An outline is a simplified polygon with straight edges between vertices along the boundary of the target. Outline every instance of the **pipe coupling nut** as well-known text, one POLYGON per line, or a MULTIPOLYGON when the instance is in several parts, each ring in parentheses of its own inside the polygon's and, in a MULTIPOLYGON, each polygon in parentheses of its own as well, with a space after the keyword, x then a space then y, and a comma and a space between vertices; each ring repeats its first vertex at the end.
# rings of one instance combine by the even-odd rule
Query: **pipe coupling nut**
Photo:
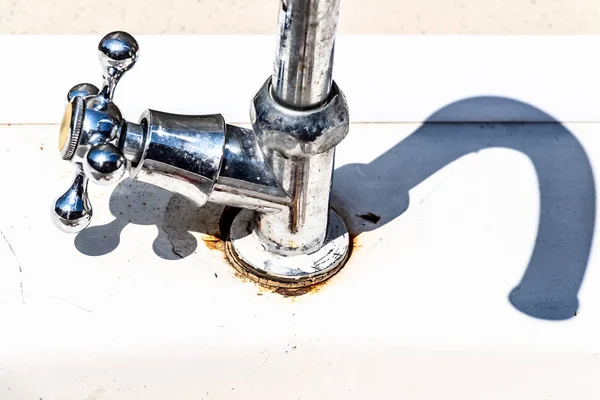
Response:
POLYGON ((271 78, 269 78, 254 97, 251 106, 250 112, 253 129, 257 138, 261 144, 270 149, 291 157, 303 158, 311 155, 323 153, 337 146, 346 136, 349 130, 349 113, 346 98, 334 81, 332 85, 332 91, 330 100, 319 108, 304 110, 291 109, 277 102, 273 97, 271 91, 271 78))

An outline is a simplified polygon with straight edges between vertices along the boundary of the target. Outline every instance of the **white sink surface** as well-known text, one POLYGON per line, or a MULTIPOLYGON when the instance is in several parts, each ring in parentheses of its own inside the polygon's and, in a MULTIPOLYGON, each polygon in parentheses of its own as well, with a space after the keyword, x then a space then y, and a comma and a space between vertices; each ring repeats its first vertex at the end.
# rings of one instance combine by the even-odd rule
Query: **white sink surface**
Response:
MULTIPOLYGON (((281 296, 236 276, 215 239, 221 208, 214 205, 195 210, 186 200, 159 189, 126 179, 116 189, 90 186, 95 215, 92 227, 75 237, 59 233, 49 220, 50 203, 70 181, 73 166, 60 160, 55 149, 57 126, 5 126, 0 129, 3 141, 0 164, 3 185, 0 248, 0 399, 75 399, 326 398, 599 399, 600 393, 600 273, 593 244, 596 205, 594 168, 600 161, 600 124, 399 124, 355 124, 337 152, 333 204, 356 233, 354 252, 341 272, 318 289, 297 298, 281 296), (375 224, 357 216, 369 212, 382 218, 375 224)), ((472 107, 475 112, 482 99, 473 99, 444 109, 472 107)))
MULTIPOLYGON (((340 37, 336 45, 335 77, 348 97, 353 122, 385 122, 352 124, 350 136, 338 147, 332 204, 345 219, 355 236, 352 256, 341 272, 324 285, 300 297, 285 297, 237 277, 227 262, 218 239, 220 207, 209 205, 197 210, 187 200, 146 184, 124 180, 117 188, 90 187, 95 216, 91 227, 76 237, 60 233, 50 221, 50 204, 69 184, 74 168, 59 158, 56 145, 58 124, 65 91, 79 81, 99 82, 100 72, 94 52, 99 36, 0 37, 1 54, 18 54, 20 62, 3 63, 3 75, 9 77, 0 94, 0 233, 0 400, 299 398, 398 399, 600 399, 600 273, 594 239, 597 202, 594 173, 600 164, 600 114, 595 95, 599 91, 597 37, 340 37), (56 48, 68 49, 69 64, 57 59, 56 48)), ((249 100, 271 69, 273 37, 142 36, 139 66, 124 78, 115 100, 132 121, 147 107, 178 113, 223 113, 228 122, 247 121, 249 100)))

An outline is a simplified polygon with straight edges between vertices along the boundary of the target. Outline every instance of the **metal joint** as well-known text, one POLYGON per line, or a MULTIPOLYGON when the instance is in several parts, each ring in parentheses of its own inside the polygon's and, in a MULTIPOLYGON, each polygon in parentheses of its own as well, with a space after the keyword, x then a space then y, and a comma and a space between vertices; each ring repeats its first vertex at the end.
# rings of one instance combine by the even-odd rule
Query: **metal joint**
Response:
POLYGON ((291 157, 304 157, 325 152, 337 146, 346 136, 349 130, 349 114, 347 102, 345 97, 334 81, 332 83, 330 100, 320 107, 302 110, 292 109, 281 104, 273 97, 271 89, 271 78, 269 78, 254 97, 252 102, 250 114, 253 128, 258 140, 269 149, 279 152, 291 157))

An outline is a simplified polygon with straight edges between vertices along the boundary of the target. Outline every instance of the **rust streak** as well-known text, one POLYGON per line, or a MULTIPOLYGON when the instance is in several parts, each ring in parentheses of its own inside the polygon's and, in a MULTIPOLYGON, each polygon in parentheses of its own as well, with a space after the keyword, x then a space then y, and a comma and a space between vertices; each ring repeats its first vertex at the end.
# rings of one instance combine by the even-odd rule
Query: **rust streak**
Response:
POLYGON ((353 252, 355 250, 362 248, 363 245, 361 244, 358 236, 357 235, 355 236, 351 236, 351 241, 352 245, 351 248, 351 252, 353 252))
MULTIPOLYGON (((230 209, 225 208, 219 222, 220 232, 218 235, 206 235, 202 236, 202 241, 208 249, 220 251, 226 263, 230 266, 235 277, 246 283, 252 283, 258 289, 257 296, 262 296, 266 293, 273 293, 292 299, 309 294, 314 294, 319 292, 333 279, 337 276, 337 273, 326 280, 315 284, 299 288, 287 287, 277 287, 257 281, 258 278, 254 278, 246 273, 240 272, 240 269, 232 263, 226 253, 226 243, 223 237, 228 230, 238 210, 230 209)), ((350 233, 350 238, 351 244, 349 251, 348 257, 345 263, 346 265, 350 259, 354 251, 363 247, 357 234, 350 233)))
POLYGON ((201 238, 206 247, 212 250, 224 250, 224 242, 218 237, 210 235, 205 235, 201 238))
POLYGON ((308 294, 313 294, 319 292, 333 277, 313 285, 297 288, 285 288, 281 287, 272 289, 273 292, 288 298, 293 298, 301 296, 308 294))

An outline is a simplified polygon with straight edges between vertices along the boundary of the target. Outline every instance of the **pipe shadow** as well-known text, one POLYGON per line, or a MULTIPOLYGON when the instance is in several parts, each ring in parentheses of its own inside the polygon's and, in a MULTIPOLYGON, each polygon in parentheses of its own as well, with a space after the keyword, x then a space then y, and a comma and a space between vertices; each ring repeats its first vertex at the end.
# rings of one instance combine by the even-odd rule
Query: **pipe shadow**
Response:
POLYGON ((507 98, 493 97, 474 97, 453 103, 439 110, 427 120, 438 122, 424 125, 369 164, 347 164, 335 170, 332 198, 332 206, 342 202, 341 209, 356 211, 356 215, 345 215, 351 231, 355 235, 381 227, 404 213, 409 207, 409 191, 440 169, 467 154, 492 147, 500 147, 516 150, 528 156, 535 168, 539 182, 540 202, 539 224, 533 252, 521 282, 509 293, 509 300, 515 308, 532 317, 548 320, 562 320, 574 317, 578 308, 578 295, 589 259, 595 223, 595 187, 592 169, 585 150, 573 134, 549 115, 531 105, 507 98), (482 114, 494 113, 494 120, 516 120, 523 115, 536 115, 546 123, 520 124, 438 123, 460 114, 482 114), (391 199, 389 203, 376 210, 371 199, 374 193, 382 198, 391 199), (357 213, 373 211, 357 218, 357 213))

